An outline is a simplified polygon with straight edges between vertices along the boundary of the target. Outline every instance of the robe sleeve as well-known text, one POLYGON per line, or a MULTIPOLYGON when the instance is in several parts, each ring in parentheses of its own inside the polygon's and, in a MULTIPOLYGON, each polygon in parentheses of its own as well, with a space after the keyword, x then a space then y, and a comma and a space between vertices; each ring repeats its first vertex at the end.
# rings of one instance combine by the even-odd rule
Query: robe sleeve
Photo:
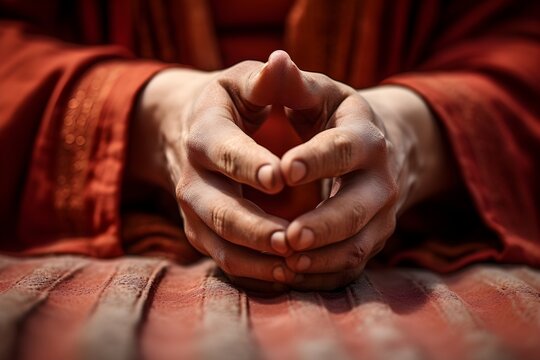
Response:
MULTIPOLYGON (((447 135, 465 184, 484 223, 495 233, 501 242, 500 247, 490 247, 473 252, 459 259, 458 267, 474 261, 485 260, 526 263, 535 266, 540 266, 540 9, 537 2, 521 3, 519 12, 505 12, 504 7, 488 2, 480 2, 478 6, 473 6, 460 19, 456 18, 435 43, 425 62, 414 71, 393 76, 382 83, 401 85, 412 89, 422 96, 438 119, 447 135)), ((441 266, 437 256, 417 249, 400 255, 400 259, 409 259, 440 270, 446 270, 455 265, 441 266)))
POLYGON ((41 34, 25 23, 0 19, 0 150, 0 245, 2 251, 27 254, 59 252, 77 253, 94 256, 114 256, 122 253, 120 241, 120 188, 125 160, 128 123, 139 91, 152 75, 167 66, 157 62, 136 60, 123 48, 112 46, 75 46, 41 34))

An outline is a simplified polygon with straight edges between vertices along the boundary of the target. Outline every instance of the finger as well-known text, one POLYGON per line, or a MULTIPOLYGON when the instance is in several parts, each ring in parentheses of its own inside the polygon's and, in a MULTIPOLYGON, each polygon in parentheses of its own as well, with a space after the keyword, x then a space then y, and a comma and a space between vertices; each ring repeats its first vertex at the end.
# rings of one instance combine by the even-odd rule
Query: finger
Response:
MULTIPOLYGON (((342 83, 333 80, 322 73, 308 72, 300 70, 286 52, 279 50, 272 53, 267 62, 258 73, 252 74, 248 82, 246 96, 252 103, 261 105, 268 104, 276 104, 284 106, 293 126, 303 139, 309 139, 314 133, 323 129, 331 116, 342 102, 351 95, 356 94, 354 89, 342 83)), ((358 113, 358 109, 355 104, 351 104, 353 109, 358 113)))
POLYGON ((367 168, 376 162, 383 162, 386 155, 386 139, 380 130, 370 122, 359 117, 353 125, 348 124, 326 130, 317 134, 308 141, 290 150, 282 157, 281 168, 286 183, 292 186, 307 183, 319 179, 340 176, 355 170, 367 168))
MULTIPOLYGON (((267 109, 268 105, 280 105, 284 107, 293 126, 303 140, 308 139, 325 127, 327 120, 337 107, 348 95, 355 94, 355 90, 320 73, 306 72, 299 69, 286 52, 279 50, 272 53, 265 64, 259 67, 251 62, 242 63, 230 69, 228 73, 229 78, 221 82, 235 100, 236 107, 240 109, 249 109, 248 113, 258 113, 259 109, 267 109), (247 79, 239 86, 238 78, 247 79)), ((257 116, 254 121, 260 121, 263 117, 257 116)), ((246 117, 252 119, 252 115, 246 117)))
POLYGON ((180 206, 180 210, 182 216, 184 232, 189 243, 198 251, 202 254, 206 256, 210 256, 204 245, 200 240, 199 235, 198 237, 199 229, 198 231, 200 220, 196 219, 196 215, 188 209, 184 210, 183 206, 180 206))
POLYGON ((270 104, 284 106, 291 123, 301 138, 307 140, 322 129, 326 128, 328 119, 338 106, 348 95, 355 94, 354 90, 344 84, 334 81, 325 75, 320 73, 301 71, 286 52, 279 50, 272 53, 267 62, 258 72, 250 74, 249 79, 241 92, 243 98, 253 106, 261 106, 270 104))
MULTIPOLYGON (((340 91, 322 91, 329 85, 336 87, 329 78, 321 74, 301 71, 285 51, 277 50, 270 55, 266 63, 259 63, 252 61, 246 61, 226 70, 219 83, 227 92, 241 114, 248 118, 248 122, 259 126, 264 113, 269 110, 269 105, 279 105, 289 108, 303 111, 309 109, 309 113, 318 112, 326 105, 325 100, 328 93, 339 95, 340 91)), ((204 106, 208 107, 205 101, 204 106)))
POLYGON ((184 212, 189 220, 190 224, 189 226, 190 230, 185 232, 191 242, 199 245, 196 247, 202 247, 205 251, 225 273, 237 277, 242 277, 249 278, 271 282, 290 283, 301 279, 301 275, 297 275, 287 268, 283 258, 264 254, 241 247, 222 239, 209 229, 189 208, 184 208, 184 212))
POLYGON ((388 204, 392 204, 397 192, 395 184, 371 173, 356 172, 344 178, 341 189, 332 197, 324 201, 315 209, 298 217, 288 227, 286 233, 288 244, 295 251, 320 248, 346 239, 360 232, 369 221, 384 207, 388 204))
POLYGON ((389 212, 381 212, 358 234, 341 242, 337 243, 321 248, 309 251, 294 254, 286 258, 287 266, 293 271, 299 273, 334 273, 351 270, 359 268, 364 268, 368 260, 370 259, 383 248, 384 244, 393 232, 395 225, 395 217, 389 212))
POLYGON ((188 207, 215 233, 220 237, 232 243, 261 252, 284 255, 290 252, 285 240, 285 229, 289 222, 266 213, 256 205, 240 196, 236 185, 216 174, 202 170, 203 181, 192 180, 187 185, 177 187, 177 199, 184 207, 188 207))
POLYGON ((305 291, 331 291, 343 288, 358 278, 359 278, 363 271, 362 267, 352 270, 335 273, 319 274, 305 274, 303 280, 293 283, 290 287, 296 290, 305 291))
POLYGON ((240 183, 246 184, 266 193, 277 193, 283 189, 284 183, 281 174, 279 158, 268 150, 258 144, 241 130, 235 123, 230 120, 233 115, 228 109, 221 107, 213 107, 198 113, 199 118, 196 125, 192 128, 187 139, 186 147, 191 161, 207 169, 219 172, 240 183))
POLYGON ((267 62, 256 72, 250 74, 245 85, 240 89, 241 96, 250 103, 257 106, 274 105, 280 105, 295 109, 310 109, 320 106, 322 100, 321 95, 320 86, 310 73, 300 71, 296 65, 285 51, 279 50, 273 52, 269 57, 267 62))

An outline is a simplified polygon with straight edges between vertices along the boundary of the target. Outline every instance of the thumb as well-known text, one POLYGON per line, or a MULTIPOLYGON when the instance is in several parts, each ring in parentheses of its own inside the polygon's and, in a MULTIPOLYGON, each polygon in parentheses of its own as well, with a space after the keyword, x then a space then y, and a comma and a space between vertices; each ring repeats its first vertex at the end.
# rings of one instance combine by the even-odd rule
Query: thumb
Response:
POLYGON ((327 128, 331 117, 337 107, 346 96, 351 93, 352 89, 331 79, 323 74, 301 71, 285 51, 278 50, 273 52, 264 66, 259 70, 250 74, 246 83, 243 96, 251 103, 258 106, 275 105, 283 106, 292 125, 300 137, 304 140, 308 140, 317 133, 327 128))
POLYGON ((285 51, 279 50, 274 52, 269 56, 268 60, 260 70, 250 75, 244 89, 244 97, 251 103, 258 106, 275 105, 281 105, 296 110, 303 110, 318 107, 321 99, 319 85, 309 74, 300 70, 285 51))

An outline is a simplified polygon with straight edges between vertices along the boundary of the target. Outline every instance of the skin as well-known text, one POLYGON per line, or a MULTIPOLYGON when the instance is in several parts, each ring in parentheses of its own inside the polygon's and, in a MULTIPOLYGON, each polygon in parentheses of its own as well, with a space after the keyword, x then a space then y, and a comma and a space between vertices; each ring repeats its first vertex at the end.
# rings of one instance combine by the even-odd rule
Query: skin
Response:
POLYGON ((156 75, 142 91, 131 132, 132 142, 127 176, 162 186, 176 196, 184 221, 185 232, 193 247, 214 259, 217 265, 237 284, 259 290, 268 289, 331 290, 345 285, 359 276, 369 259, 382 249, 387 238, 394 232, 397 215, 412 205, 444 190, 453 185, 453 165, 439 127, 423 100, 411 90, 393 86, 386 86, 360 91, 333 80, 322 74, 300 71, 283 50, 272 53, 266 63, 247 61, 222 71, 209 73, 183 69, 169 69, 156 75), (325 178, 333 179, 330 196, 315 209, 289 222, 265 213, 255 204, 243 198, 240 184, 247 184, 269 194, 278 193, 286 185, 294 186, 325 178), (288 117, 304 143, 290 150, 280 159, 253 141, 251 135, 263 123, 270 105, 284 105, 288 117))

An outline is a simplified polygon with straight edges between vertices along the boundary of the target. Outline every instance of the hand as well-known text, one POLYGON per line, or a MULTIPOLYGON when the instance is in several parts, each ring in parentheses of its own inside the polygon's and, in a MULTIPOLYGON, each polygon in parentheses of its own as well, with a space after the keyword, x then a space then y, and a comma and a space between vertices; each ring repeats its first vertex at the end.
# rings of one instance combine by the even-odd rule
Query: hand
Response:
POLYGON ((287 258, 287 265, 293 271, 304 274, 304 280, 292 285, 296 288, 306 290, 332 289, 345 285, 359 276, 368 260, 383 248, 386 240, 394 231, 398 213, 419 200, 441 190, 447 183, 444 168, 448 162, 448 155, 435 121, 424 102, 413 92, 403 88, 388 86, 360 92, 320 74, 300 71, 285 53, 280 54, 284 77, 302 101, 293 104, 287 112, 294 127, 306 142, 288 151, 282 158, 281 167, 285 182, 292 186, 325 178, 332 178, 330 196, 315 209, 297 218, 287 227, 287 243, 296 252, 287 258))
POLYGON ((295 281, 296 274, 288 268, 282 255, 291 253, 285 242, 285 232, 288 222, 265 213, 258 206, 243 198, 240 184, 247 184, 266 193, 277 193, 284 187, 279 158, 255 142, 250 136, 264 120, 276 95, 275 82, 280 75, 279 65, 270 61, 267 65, 257 62, 244 62, 226 70, 213 73, 206 73, 183 69, 174 69, 161 72, 152 79, 142 93, 132 131, 131 172, 136 172, 135 176, 174 191, 182 212, 185 232, 192 245, 202 253, 212 257, 220 268, 233 278, 249 282, 258 281, 290 283, 295 281))
POLYGON ((358 276, 368 258, 380 248, 393 229, 397 212, 436 189, 443 181, 434 176, 446 162, 440 134, 425 104, 411 91, 389 87, 359 93, 320 74, 300 72, 284 52, 275 52, 267 63, 245 62, 224 71, 210 74, 187 70, 170 70, 157 75, 147 86, 141 97, 133 130, 133 142, 130 168, 141 178, 168 186, 168 179, 172 179, 184 217, 186 232, 193 246, 214 259, 230 278, 249 287, 267 288, 277 281, 301 289, 330 289, 343 285, 358 276), (267 193, 279 192, 285 184, 295 185, 326 177, 334 178, 331 197, 313 211, 300 217, 289 224, 284 220, 270 216, 242 197, 239 183, 248 184, 267 193), (284 106, 297 130, 307 142, 289 151, 281 161, 248 137, 265 118, 269 103, 284 106), (311 244, 306 245, 304 227, 313 233, 311 244), (419 159, 418 152, 432 155, 419 159), (300 252, 294 254, 288 246, 300 252), (284 230, 289 244, 285 243, 284 230))

